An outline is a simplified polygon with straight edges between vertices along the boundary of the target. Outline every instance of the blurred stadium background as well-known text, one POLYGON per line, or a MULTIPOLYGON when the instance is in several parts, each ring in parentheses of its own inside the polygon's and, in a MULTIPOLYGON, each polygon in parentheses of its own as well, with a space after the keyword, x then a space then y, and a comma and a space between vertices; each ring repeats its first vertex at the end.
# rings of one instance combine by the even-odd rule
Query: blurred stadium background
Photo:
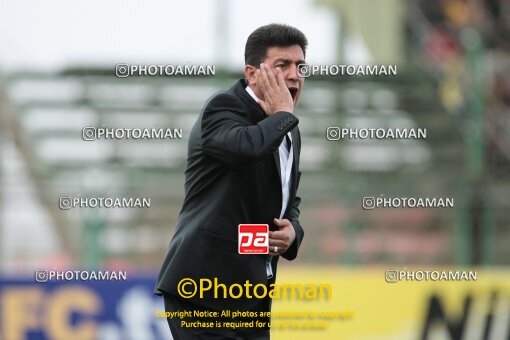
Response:
MULTIPOLYGON (((510 134, 510 2, 503 0, 445 0, 399 1, 311 0, 272 2, 264 1, 254 6, 229 0, 193 1, 185 4, 80 2, 75 10, 62 2, 0 1, 0 339, 63 339, 74 334, 101 339, 167 339, 166 321, 155 318, 153 311, 163 305, 150 291, 175 226, 183 196, 187 135, 205 100, 217 90, 229 87, 242 76, 244 43, 251 30, 270 22, 284 22, 302 29, 310 40, 308 62, 324 64, 398 64, 397 77, 308 77, 297 112, 303 137, 301 195, 303 199, 301 221, 307 232, 297 262, 281 264, 280 282, 299 277, 304 281, 333 282, 343 293, 347 289, 360 299, 346 299, 316 307, 331 310, 355 309, 356 317, 325 330, 300 333, 282 330, 274 331, 274 338, 405 339, 510 339, 510 247, 510 134), (422 282, 398 291, 383 281, 384 269, 391 268, 478 268, 480 283, 438 285, 422 282), (418 141, 326 140, 326 128, 330 126, 373 127, 416 127, 428 129, 428 139, 418 141), (35 269, 127 269, 129 281, 96 286, 85 283, 35 284, 33 276, 35 269), (217 65, 215 77, 114 77, 116 63, 158 64, 197 63, 217 65), (183 128, 184 139, 167 141, 116 140, 82 141, 81 134, 84 126, 139 128, 183 128), (58 209, 59 196, 151 197, 150 209, 58 209), (361 209, 362 197, 382 195, 389 197, 455 197, 454 209, 361 209), (86 331, 70 305, 66 314, 51 313, 50 305, 61 305, 56 296, 69 285, 78 290, 69 298, 84 301, 90 293, 104 306, 88 314, 86 331), (426 299, 436 291, 445 298, 455 295, 448 304, 452 317, 441 316, 435 331, 425 331, 425 320, 433 315, 426 299), (460 322, 464 295, 491 296, 497 290, 499 307, 479 307, 466 325, 460 322), (365 298, 371 286, 375 289, 374 304, 355 305, 365 298), (43 317, 46 309, 53 317, 50 327, 43 317)), ((289 302, 275 303, 275 309, 296 308, 289 302)))

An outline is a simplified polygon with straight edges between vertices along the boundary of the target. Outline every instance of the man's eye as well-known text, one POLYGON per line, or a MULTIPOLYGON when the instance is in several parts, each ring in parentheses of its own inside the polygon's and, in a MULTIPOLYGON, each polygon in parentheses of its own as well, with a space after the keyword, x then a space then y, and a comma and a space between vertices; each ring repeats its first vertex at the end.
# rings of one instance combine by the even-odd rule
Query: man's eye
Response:
POLYGON ((279 68, 282 69, 283 69, 287 66, 284 64, 279 64, 275 66, 279 68))

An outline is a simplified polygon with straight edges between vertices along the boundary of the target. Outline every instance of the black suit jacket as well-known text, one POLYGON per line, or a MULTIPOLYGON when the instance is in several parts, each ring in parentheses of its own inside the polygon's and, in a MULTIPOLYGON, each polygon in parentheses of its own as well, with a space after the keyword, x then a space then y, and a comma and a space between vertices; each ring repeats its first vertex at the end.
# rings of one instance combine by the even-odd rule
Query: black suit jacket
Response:
MULTIPOLYGON (((177 227, 159 275, 156 290, 156 294, 169 293, 178 296, 177 285, 182 278, 192 278, 198 283, 202 278, 215 279, 227 286, 236 283, 243 285, 248 280, 251 285, 267 284, 266 263, 267 255, 238 255, 238 225, 247 223, 268 224, 271 230, 279 230, 272 222, 281 215, 282 197, 278 148, 287 132, 291 131, 294 151, 289 200, 284 216, 291 221, 296 233, 296 239, 292 245, 282 256, 290 261, 295 258, 304 233, 298 219, 300 198, 296 195, 300 179, 299 162, 301 141, 298 127, 298 118, 289 112, 280 112, 268 117, 259 104, 245 91, 246 83, 241 79, 229 90, 218 93, 209 99, 189 135, 187 166, 185 173, 185 198, 179 217, 177 227)), ((197 295, 187 301, 214 309, 269 310, 269 299, 214 299, 209 296, 202 298, 197 295)), ((278 258, 273 258, 272 263, 275 277, 278 258)))

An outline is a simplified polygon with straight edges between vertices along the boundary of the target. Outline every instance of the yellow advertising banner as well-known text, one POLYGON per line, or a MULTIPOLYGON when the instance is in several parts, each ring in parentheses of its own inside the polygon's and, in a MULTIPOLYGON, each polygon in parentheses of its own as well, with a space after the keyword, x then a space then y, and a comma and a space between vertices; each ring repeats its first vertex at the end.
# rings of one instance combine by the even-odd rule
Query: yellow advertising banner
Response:
POLYGON ((278 275, 279 284, 301 284, 306 293, 306 285, 315 285, 330 284, 332 293, 330 297, 321 296, 314 299, 300 298, 299 294, 278 299, 273 301, 272 316, 272 339, 278 340, 323 339, 373 340, 442 339, 446 340, 467 339, 497 339, 505 340, 510 339, 510 271, 506 268, 480 269, 396 267, 392 268, 373 268, 305 267, 281 266, 278 275))

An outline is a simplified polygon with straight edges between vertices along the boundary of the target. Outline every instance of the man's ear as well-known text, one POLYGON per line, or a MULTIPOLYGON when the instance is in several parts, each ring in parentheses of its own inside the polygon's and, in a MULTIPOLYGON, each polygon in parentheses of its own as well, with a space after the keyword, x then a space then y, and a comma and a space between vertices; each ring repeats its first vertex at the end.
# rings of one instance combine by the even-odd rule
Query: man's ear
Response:
POLYGON ((251 65, 246 65, 244 71, 246 80, 247 80, 249 85, 256 85, 256 74, 257 68, 251 65))

